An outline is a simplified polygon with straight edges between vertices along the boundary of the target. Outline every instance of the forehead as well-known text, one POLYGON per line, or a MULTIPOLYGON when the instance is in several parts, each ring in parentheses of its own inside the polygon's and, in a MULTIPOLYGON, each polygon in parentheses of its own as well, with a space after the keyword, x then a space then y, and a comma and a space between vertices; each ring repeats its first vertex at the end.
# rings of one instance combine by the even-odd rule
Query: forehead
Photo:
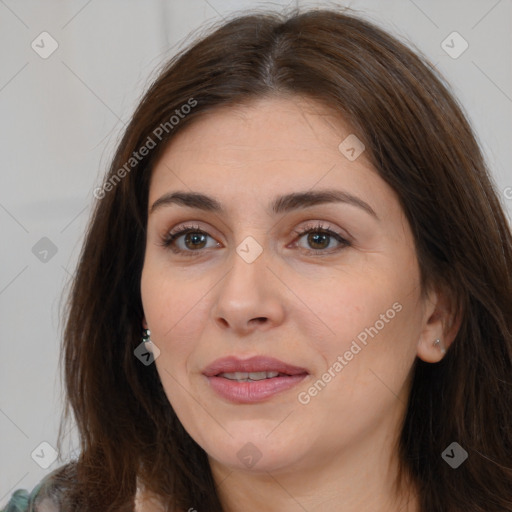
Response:
POLYGON ((302 97, 280 98, 260 98, 246 104, 222 107, 203 114, 174 137, 153 170, 150 191, 150 205, 161 194, 172 189, 188 189, 238 201, 253 201, 256 196, 274 196, 278 191, 283 193, 317 188, 344 187, 352 193, 369 198, 383 192, 391 192, 372 166, 363 151, 357 159, 351 161, 340 149, 340 144, 355 137, 352 129, 340 116, 322 104, 302 97))
POLYGON ((353 132, 341 117, 321 103, 302 97, 269 97, 254 100, 242 104, 225 106, 203 113, 190 125, 176 135, 167 149, 167 153, 176 147, 180 153, 186 152, 195 154, 199 152, 206 153, 214 151, 216 155, 235 159, 242 154, 244 159, 255 159, 260 160, 266 157, 278 156, 289 157, 303 156, 311 151, 320 152, 337 153, 339 143, 353 132))

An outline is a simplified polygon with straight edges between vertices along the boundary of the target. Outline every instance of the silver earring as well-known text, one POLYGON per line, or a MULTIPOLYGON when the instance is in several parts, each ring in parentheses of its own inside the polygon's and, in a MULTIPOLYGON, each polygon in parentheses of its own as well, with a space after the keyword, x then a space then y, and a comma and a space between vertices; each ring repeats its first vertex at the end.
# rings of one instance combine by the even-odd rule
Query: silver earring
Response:
POLYGON ((151 333, 149 329, 143 329, 142 340, 143 342, 147 343, 151 343, 151 341, 150 337, 151 333))
POLYGON ((434 348, 435 347, 439 347, 441 352, 441 353, 445 354, 446 352, 445 348, 444 347, 442 344, 440 339, 436 339, 433 343, 434 348))

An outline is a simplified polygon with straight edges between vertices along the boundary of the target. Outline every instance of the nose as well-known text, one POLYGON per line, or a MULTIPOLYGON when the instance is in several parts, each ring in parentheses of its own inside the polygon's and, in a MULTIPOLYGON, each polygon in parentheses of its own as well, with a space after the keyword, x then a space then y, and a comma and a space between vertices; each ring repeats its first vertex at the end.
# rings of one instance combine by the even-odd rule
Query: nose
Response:
POLYGON ((286 299, 283 295, 284 286, 269 267, 269 259, 264 249, 257 259, 249 263, 242 257, 234 251, 231 259, 232 265, 216 287, 217 293, 212 311, 214 322, 224 331, 232 331, 240 337, 249 334, 256 329, 267 330, 278 325, 284 321, 286 299))

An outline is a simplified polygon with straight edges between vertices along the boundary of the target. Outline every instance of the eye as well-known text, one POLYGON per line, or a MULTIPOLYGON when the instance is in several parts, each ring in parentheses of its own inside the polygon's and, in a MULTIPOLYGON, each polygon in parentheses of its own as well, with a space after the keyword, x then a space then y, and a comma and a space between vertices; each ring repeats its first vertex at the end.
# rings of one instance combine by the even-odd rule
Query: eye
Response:
POLYGON ((212 237, 197 226, 184 225, 167 234, 163 239, 161 245, 169 248, 176 253, 190 255, 205 248, 220 247, 220 245, 217 241, 208 247, 207 244, 207 239, 212 237), (182 244, 178 243, 180 240, 182 244))
MULTIPOLYGON (((204 249, 208 249, 222 246, 219 242, 214 241, 208 245, 208 238, 212 238, 209 234, 196 225, 183 225, 165 235, 162 240, 161 245, 170 249, 175 253, 190 256, 196 255, 204 249)), ((328 227, 320 224, 306 226, 300 230, 294 231, 300 239, 305 239, 310 248, 304 247, 295 242, 294 244, 305 249, 306 253, 318 255, 330 254, 352 245, 338 233, 328 227)))
POLYGON ((300 230, 294 232, 298 235, 300 239, 304 238, 311 249, 309 251, 306 246, 306 251, 313 254, 323 253, 328 254, 335 252, 351 245, 350 243, 339 234, 328 227, 321 224, 312 225, 306 226, 300 230))

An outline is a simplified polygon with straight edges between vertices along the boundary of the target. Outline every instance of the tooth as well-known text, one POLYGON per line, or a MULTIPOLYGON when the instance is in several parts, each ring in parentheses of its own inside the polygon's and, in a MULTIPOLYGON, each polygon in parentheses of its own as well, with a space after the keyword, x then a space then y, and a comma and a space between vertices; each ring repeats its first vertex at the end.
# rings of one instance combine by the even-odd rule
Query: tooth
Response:
POLYGON ((219 376, 232 380, 235 380, 241 382, 256 381, 278 377, 281 373, 272 371, 267 372, 263 371, 261 372, 229 372, 221 373, 219 376))
POLYGON ((221 373, 220 376, 232 380, 247 380, 249 374, 246 372, 232 372, 230 373, 221 373))
POLYGON ((263 380, 267 378, 267 372, 263 371, 261 372, 250 372, 248 375, 248 377, 252 380, 263 380))

